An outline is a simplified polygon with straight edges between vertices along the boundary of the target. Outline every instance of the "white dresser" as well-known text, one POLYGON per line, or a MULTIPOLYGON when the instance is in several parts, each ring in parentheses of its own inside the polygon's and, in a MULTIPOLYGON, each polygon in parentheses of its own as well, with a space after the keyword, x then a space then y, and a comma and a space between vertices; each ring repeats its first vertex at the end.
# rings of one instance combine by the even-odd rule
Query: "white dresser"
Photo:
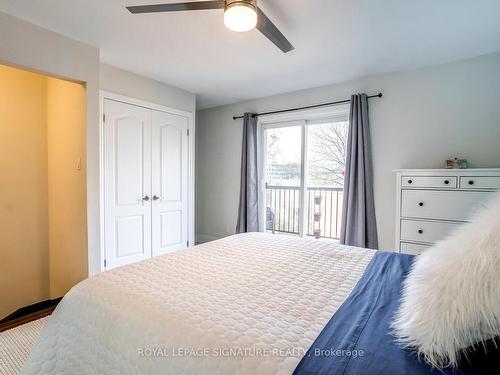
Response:
POLYGON ((464 222, 469 221, 474 212, 500 188, 500 169, 427 169, 407 169, 395 171, 397 176, 396 248, 401 252, 412 254, 418 254, 446 236, 464 222))

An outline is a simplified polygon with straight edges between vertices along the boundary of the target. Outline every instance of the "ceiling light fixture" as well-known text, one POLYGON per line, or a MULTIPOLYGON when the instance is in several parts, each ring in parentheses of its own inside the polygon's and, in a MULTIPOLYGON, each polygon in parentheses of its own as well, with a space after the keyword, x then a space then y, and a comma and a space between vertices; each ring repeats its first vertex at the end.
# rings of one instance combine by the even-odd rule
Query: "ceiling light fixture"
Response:
POLYGON ((282 52, 287 53, 293 50, 294 47, 275 25, 257 5, 257 0, 198 0, 176 3, 154 4, 147 5, 129 6, 125 7, 133 14, 154 13, 209 10, 225 10, 224 23, 230 29, 239 32, 248 31, 254 28, 264 35, 267 39, 277 46, 282 52))
POLYGON ((224 11, 224 24, 229 29, 236 32, 244 32, 249 31, 255 28, 257 24, 257 0, 226 0, 224 11))

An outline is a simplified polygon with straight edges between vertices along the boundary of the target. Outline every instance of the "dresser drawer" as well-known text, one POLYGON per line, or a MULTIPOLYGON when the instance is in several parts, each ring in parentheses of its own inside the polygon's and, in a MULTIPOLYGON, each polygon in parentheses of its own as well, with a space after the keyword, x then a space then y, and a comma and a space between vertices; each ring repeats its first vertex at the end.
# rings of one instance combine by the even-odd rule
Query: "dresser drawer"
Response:
POLYGON ((401 212, 401 216, 411 218, 436 219, 458 221, 466 221, 470 220, 471 216, 481 205, 481 203, 486 201, 492 196, 493 192, 457 191, 437 191, 415 190, 402 190, 401 212))
POLYGON ((457 223, 435 222, 411 220, 401 220, 401 240, 431 243, 435 243, 440 240, 444 239, 448 234, 458 228, 461 224, 457 223))
POLYGON ((424 251, 431 247, 430 245, 417 244, 401 242, 400 245, 400 252, 403 253, 415 255, 419 255, 420 254, 424 251))
POLYGON ((415 187, 416 188, 442 188, 457 189, 457 182, 458 178, 455 176, 402 176, 401 183, 402 187, 405 188, 415 187))
POLYGON ((460 179, 460 188, 463 189, 500 189, 500 176, 487 176, 473 177, 475 176, 466 177, 462 176, 460 179))

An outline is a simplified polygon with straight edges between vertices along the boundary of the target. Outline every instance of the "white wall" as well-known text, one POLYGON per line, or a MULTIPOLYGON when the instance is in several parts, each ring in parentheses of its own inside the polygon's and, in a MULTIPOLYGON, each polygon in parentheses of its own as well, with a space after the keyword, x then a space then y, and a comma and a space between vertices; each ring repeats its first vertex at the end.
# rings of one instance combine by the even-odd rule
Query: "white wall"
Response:
POLYGON ((400 168, 435 168, 442 167, 444 160, 455 156, 468 159, 472 167, 500 167, 500 53, 422 69, 375 76, 335 85, 306 90, 200 111, 197 115, 197 162, 196 166, 197 228, 197 238, 202 241, 234 234, 238 206, 241 148, 242 120, 233 121, 232 116, 241 114, 246 111, 257 112, 314 104, 348 98, 352 93, 361 92, 372 94, 382 91, 384 95, 381 99, 370 99, 370 113, 375 179, 375 195, 380 249, 394 249, 395 215, 395 176, 392 170, 400 168))
POLYGON ((129 72, 106 64, 101 64, 100 71, 100 88, 103 90, 139 99, 173 108, 190 112, 195 114, 196 99, 195 95, 181 89, 150 79, 129 72))

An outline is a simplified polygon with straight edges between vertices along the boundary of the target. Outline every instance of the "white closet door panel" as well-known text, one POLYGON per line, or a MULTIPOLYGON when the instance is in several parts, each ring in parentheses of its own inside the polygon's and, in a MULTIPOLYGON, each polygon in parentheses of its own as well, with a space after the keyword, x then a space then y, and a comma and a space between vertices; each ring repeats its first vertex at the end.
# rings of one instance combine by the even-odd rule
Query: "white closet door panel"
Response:
POLYGON ((115 192, 116 206, 137 205, 137 197, 143 197, 143 167, 144 163, 143 146, 144 141, 143 137, 144 127, 138 118, 134 117, 124 117, 115 119, 114 128, 114 141, 115 175, 115 192))
POLYGON ((187 133, 188 127, 188 119, 182 116, 158 111, 152 111, 152 191, 154 198, 152 205, 152 255, 158 255, 187 247, 188 235, 188 137, 187 133))
POLYGON ((111 268, 145 259, 151 257, 151 127, 151 111, 141 107, 106 99, 104 103, 104 111, 106 118, 104 125, 104 179, 105 201, 105 238, 106 268, 111 268))
POLYGON ((183 188, 182 179, 183 145, 182 143, 185 130, 174 125, 166 125, 159 128, 160 136, 160 178, 160 184, 161 194, 165 202, 181 202, 183 188))
POLYGON ((182 241, 182 211, 175 211, 165 212, 160 215, 160 225, 161 229, 160 240, 160 251, 165 248, 171 246, 179 245, 182 241))

